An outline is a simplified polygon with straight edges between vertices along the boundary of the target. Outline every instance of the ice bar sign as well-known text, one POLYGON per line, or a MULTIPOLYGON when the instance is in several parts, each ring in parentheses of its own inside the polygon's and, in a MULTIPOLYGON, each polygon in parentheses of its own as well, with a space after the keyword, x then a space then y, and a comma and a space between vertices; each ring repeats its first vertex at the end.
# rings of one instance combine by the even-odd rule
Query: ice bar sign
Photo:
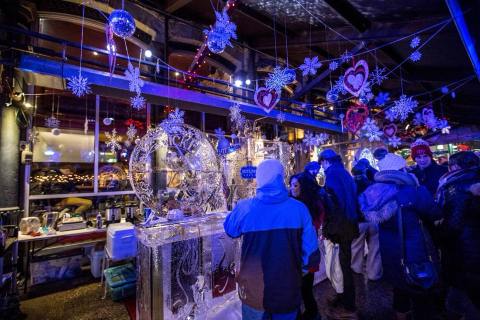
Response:
POLYGON ((254 166, 245 166, 240 169, 240 174, 242 179, 252 179, 256 178, 256 169, 258 169, 254 166))

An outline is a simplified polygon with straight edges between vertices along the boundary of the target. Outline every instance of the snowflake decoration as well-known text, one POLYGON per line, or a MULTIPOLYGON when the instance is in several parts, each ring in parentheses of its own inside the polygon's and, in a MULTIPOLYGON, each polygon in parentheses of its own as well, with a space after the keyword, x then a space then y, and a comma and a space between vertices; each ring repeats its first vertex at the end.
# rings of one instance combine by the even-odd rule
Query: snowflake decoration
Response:
POLYGON ((52 128, 58 128, 60 124, 60 120, 53 116, 51 116, 45 119, 45 127, 52 128))
POLYGON ((111 152, 115 154, 116 150, 120 150, 121 148, 121 143, 120 145, 121 137, 117 136, 117 132, 115 128, 114 128, 111 133, 109 132, 105 132, 105 135, 107 139, 106 144, 107 148, 110 148, 111 152))
POLYGON ((303 143, 306 147, 310 148, 313 147, 318 146, 318 140, 316 136, 312 133, 311 132, 307 132, 304 137, 303 139, 303 143))
POLYGON ((386 110, 385 113, 385 118, 390 121, 393 122, 395 121, 396 117, 396 115, 390 110, 386 110))
POLYGON ((399 137, 395 136, 394 136, 388 139, 388 145, 389 145, 395 148, 399 147, 401 144, 401 139, 399 137))
POLYGON ((78 97, 81 97, 92 92, 88 82, 88 78, 84 77, 79 73, 79 75, 75 77, 72 77, 67 79, 68 81, 67 88, 72 91, 72 93, 78 97))
POLYGON ((440 129, 441 129, 442 134, 450 134, 450 132, 451 126, 449 126, 448 121, 444 119, 442 119, 438 121, 438 123, 437 127, 440 129))
POLYGON ((218 128, 214 130, 214 132, 217 137, 217 138, 221 138, 225 136, 225 130, 224 132, 222 128, 218 128))
POLYGON ((339 65, 337 61, 334 61, 330 62, 329 66, 329 70, 334 71, 339 67, 339 65))
POLYGON ((421 39, 417 36, 413 38, 410 43, 410 47, 412 48, 416 48, 420 45, 421 39))
POLYGON ((343 95, 347 94, 347 90, 345 89, 344 82, 344 77, 342 74, 336 81, 332 88, 333 91, 337 93, 339 93, 343 95))
POLYGON ((413 52, 410 56, 410 60, 414 62, 416 62, 420 61, 422 57, 422 53, 421 52, 417 50, 418 51, 413 52))
POLYGON ((283 112, 279 112, 276 117, 277 122, 281 124, 285 121, 285 114, 283 112))
POLYGON ((376 98, 375 101, 378 106, 383 106, 390 100, 389 93, 387 92, 380 92, 376 98))
POLYGON ((230 120, 236 130, 240 130, 244 125, 246 121, 245 117, 241 114, 240 104, 236 103, 229 108, 230 114, 230 120))
POLYGON ((372 100, 375 96, 374 95, 372 92, 370 92, 365 95, 365 96, 368 101, 372 100))
POLYGON ((287 68, 275 67, 273 71, 268 77, 266 81, 266 85, 267 89, 273 89, 277 92, 281 92, 281 89, 286 85, 292 82, 292 76, 288 71, 290 70, 287 68))
POLYGON ((329 139, 329 135, 326 133, 321 133, 316 136, 317 140, 317 145, 321 145, 325 144, 328 140, 329 139))
POLYGON ((416 126, 420 126, 424 124, 423 118, 421 113, 416 113, 414 118, 413 120, 413 124, 416 126))
POLYGON ((129 82, 129 90, 132 92, 136 92, 138 97, 139 96, 141 92, 141 88, 143 87, 144 83, 144 82, 140 77, 140 72, 139 67, 133 67, 133 66, 129 61, 128 65, 128 69, 124 73, 126 77, 129 82))
POLYGON ((346 50, 341 56, 340 58, 343 63, 346 63, 350 61, 353 57, 352 53, 351 53, 346 50))
POLYGON ((210 30, 206 29, 203 31, 207 38, 207 45, 211 52, 219 54, 224 51, 227 45, 233 47, 230 38, 237 39, 236 29, 237 29, 236 24, 230 21, 230 17, 228 15, 225 7, 222 12, 215 11, 216 21, 214 25, 210 30))
POLYGON ((160 123, 160 126, 169 134, 181 133, 183 132, 184 116, 185 112, 177 108, 176 107, 174 111, 169 113, 167 118, 160 123))
POLYGON ((138 110, 142 110, 145 106, 146 105, 146 101, 144 97, 139 94, 136 95, 138 96, 132 97, 130 99, 131 105, 134 109, 138 110))
POLYGON ((370 74, 370 82, 376 85, 380 85, 388 78, 385 74, 386 72, 386 68, 380 68, 377 66, 370 74))
POLYGON ((304 59, 304 63, 298 67, 302 70, 302 72, 303 76, 312 75, 312 76, 316 74, 317 73, 317 69, 321 67, 323 63, 319 62, 318 56, 316 56, 312 58, 307 57, 304 59))
POLYGON ((394 104, 391 110, 395 116, 395 118, 398 118, 401 122, 405 121, 408 117, 410 113, 412 113, 419 103, 411 97, 407 97, 407 96, 403 94, 398 100, 394 101, 394 104))
POLYGON ((136 137, 137 131, 136 127, 132 124, 131 123, 127 130, 126 134, 128 138, 128 141, 134 141, 135 137, 136 137))
POLYGON ((384 134, 383 133, 372 118, 367 118, 363 126, 362 127, 362 135, 367 138, 370 142, 379 141, 380 141, 380 137, 384 134))
MULTIPOLYGON (((367 95, 371 94, 371 85, 369 80, 365 85, 363 89, 360 91, 360 95, 365 97, 369 100, 372 100, 370 99, 372 98, 368 99, 367 95)), ((372 97, 373 99, 373 95, 372 93, 372 97)), ((343 77, 342 80, 343 82, 343 77)))

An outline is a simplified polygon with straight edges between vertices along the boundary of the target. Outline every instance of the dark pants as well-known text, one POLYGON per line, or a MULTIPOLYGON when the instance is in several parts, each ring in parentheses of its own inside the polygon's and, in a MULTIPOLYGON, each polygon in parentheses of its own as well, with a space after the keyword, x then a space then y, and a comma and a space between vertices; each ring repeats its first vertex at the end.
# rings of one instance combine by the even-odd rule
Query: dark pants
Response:
POLYGON ((353 272, 351 269, 351 249, 352 241, 341 241, 339 244, 340 248, 339 253, 339 257, 340 265, 342 270, 343 278, 344 291, 342 295, 343 304, 345 308, 351 310, 355 309, 355 289, 353 276, 353 272))
POLYGON ((302 277, 302 285, 301 287, 302 297, 305 309, 302 319, 306 320, 307 319, 313 319, 318 316, 318 309, 316 301, 314 297, 313 292, 314 274, 309 272, 302 277))
POLYGON ((426 292, 421 294, 409 292, 398 288, 393 288, 393 306, 395 311, 401 313, 406 313, 413 310, 413 318, 416 320, 430 319, 434 313, 433 302, 433 298, 431 292, 426 292))

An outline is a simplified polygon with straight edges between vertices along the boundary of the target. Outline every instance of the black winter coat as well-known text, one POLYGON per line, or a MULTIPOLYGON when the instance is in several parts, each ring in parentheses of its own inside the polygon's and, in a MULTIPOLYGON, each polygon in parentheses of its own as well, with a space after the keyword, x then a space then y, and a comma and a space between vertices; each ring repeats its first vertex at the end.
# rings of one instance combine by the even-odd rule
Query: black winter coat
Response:
POLYGON ((433 159, 432 163, 426 168, 422 170, 418 165, 414 166, 410 169, 410 173, 414 174, 417 178, 421 186, 425 186, 432 195, 435 196, 439 183, 440 178, 448 172, 448 168, 443 166, 438 165, 433 159))
POLYGON ((450 173, 442 177, 438 192, 437 198, 439 203, 443 208, 443 220, 439 227, 439 233, 441 237, 442 261, 444 271, 447 282, 451 285, 458 287, 462 287, 465 283, 469 281, 469 277, 478 279, 480 275, 480 197, 473 196, 468 190, 472 184, 480 182, 480 168, 475 168, 456 171, 450 173))

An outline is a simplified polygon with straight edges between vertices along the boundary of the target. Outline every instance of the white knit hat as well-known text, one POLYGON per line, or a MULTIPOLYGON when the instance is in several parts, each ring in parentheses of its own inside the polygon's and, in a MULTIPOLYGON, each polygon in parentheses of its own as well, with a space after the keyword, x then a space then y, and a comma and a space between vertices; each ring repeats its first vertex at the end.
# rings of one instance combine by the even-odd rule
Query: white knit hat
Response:
POLYGON ((406 167, 407 164, 405 159, 402 157, 398 155, 392 153, 388 153, 384 158, 377 163, 378 167, 380 171, 389 170, 400 170, 406 167))
POLYGON ((256 172, 256 176, 257 188, 260 188, 272 182, 280 175, 283 181, 284 175, 284 168, 280 161, 273 159, 268 159, 261 162, 258 166, 256 172))

